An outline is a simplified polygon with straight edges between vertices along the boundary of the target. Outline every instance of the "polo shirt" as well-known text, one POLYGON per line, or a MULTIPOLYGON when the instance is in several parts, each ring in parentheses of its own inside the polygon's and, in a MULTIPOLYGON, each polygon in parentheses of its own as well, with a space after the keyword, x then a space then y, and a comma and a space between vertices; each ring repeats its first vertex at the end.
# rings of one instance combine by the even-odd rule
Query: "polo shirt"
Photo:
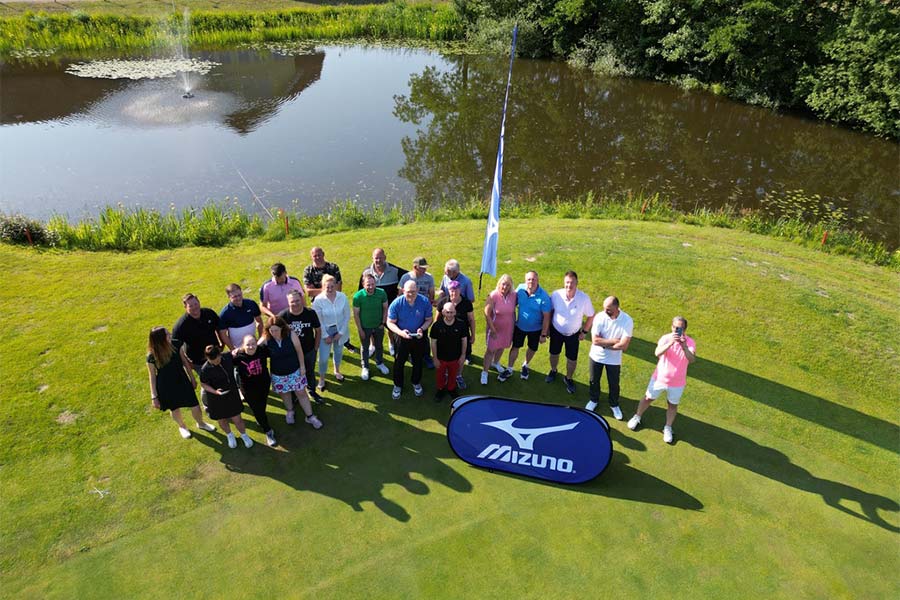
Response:
POLYGON ((399 280, 398 287, 401 291, 407 281, 411 280, 416 282, 418 293, 428 298, 434 297, 435 283, 433 276, 429 273, 424 273, 421 277, 417 277, 414 271, 410 271, 403 275, 399 280))
POLYGON ((394 299, 398 297, 398 286, 400 278, 403 274, 408 272, 390 263, 386 263, 385 270, 380 277, 375 271, 373 266, 367 267, 362 273, 359 283, 359 289, 363 289, 362 280, 366 274, 372 274, 375 279, 376 287, 385 291, 389 302, 393 302, 394 299))
POLYGON ((525 284, 521 284, 516 288, 517 300, 517 314, 516 325, 521 331, 528 332, 539 331, 543 325, 543 315, 551 312, 552 308, 550 297, 545 290, 539 286, 534 294, 529 295, 525 284))
MULTIPOLYGON (((460 294, 474 303, 475 297, 474 288, 471 279, 460 272, 455 279, 460 285, 460 294)), ((441 289, 449 296, 449 282, 455 280, 452 280, 445 274, 442 279, 441 284, 441 289)))
MULTIPOLYGON (((689 362, 681 344, 673 344, 659 357, 657 366, 652 376, 658 383, 671 387, 682 387, 686 385, 686 378, 689 362)), ((687 345, 692 354, 696 354, 696 342, 689 336, 685 336, 687 345)), ((667 334, 659 340, 658 345, 668 341, 673 334, 667 334)))
POLYGON ((322 277, 326 274, 332 275, 335 279, 337 284, 342 282, 340 270, 337 264, 326 261, 321 269, 312 264, 305 267, 303 274, 303 282, 305 286, 316 288, 321 288, 322 277))
MULTIPOLYGON (((596 316, 592 324, 591 333, 607 339, 627 337, 633 337, 633 319, 621 309, 616 319, 610 318, 604 310, 596 316)), ((589 355, 594 362, 610 365, 622 365, 622 351, 605 348, 592 344, 589 355)))
POLYGON ((464 350, 462 347, 462 339, 468 337, 468 324, 456 317, 451 325, 446 324, 445 320, 442 317, 437 319, 430 329, 429 336, 436 341, 437 351, 436 355, 439 360, 446 362, 452 362, 460 359, 464 350))
POLYGON ((274 276, 260 287, 260 300, 261 304, 266 305, 273 314, 277 314, 288 307, 287 294, 292 290, 296 290, 304 294, 303 288, 301 282, 296 278, 292 276, 288 276, 284 284, 277 284, 274 276))
POLYGON ((583 325, 583 317, 592 317, 595 313, 590 298, 580 290, 576 290, 573 300, 566 300, 566 289, 557 289, 551 296, 551 304, 553 309, 552 322, 553 327, 560 333, 565 336, 573 335, 579 331, 583 325))
POLYGON ((201 365, 206 362, 205 349, 207 345, 219 345, 217 334, 219 328, 219 316, 212 310, 208 308, 201 308, 199 318, 195 319, 186 312, 179 318, 172 330, 172 343, 177 350, 183 346, 190 361, 196 365, 201 365))
POLYGON ((300 341, 304 354, 307 354, 315 349, 315 329, 320 328, 320 321, 316 312, 312 309, 306 308, 298 315, 291 313, 289 308, 278 313, 278 316, 285 320, 291 329, 297 336, 300 341))
POLYGON ((230 302, 220 311, 219 316, 220 329, 242 328, 255 323, 255 319, 262 314, 258 305, 255 301, 244 298, 240 307, 235 306, 230 302))
POLYGON ((357 291, 353 297, 352 303, 354 308, 359 310, 360 323, 364 329, 372 329, 383 325, 383 318, 384 314, 383 307, 387 302, 387 296, 384 290, 376 287, 372 295, 368 294, 365 289, 357 291))
POLYGON ((431 318, 432 314, 432 307, 430 302, 423 296, 417 295, 414 302, 411 306, 403 295, 398 297, 389 305, 388 314, 389 319, 396 321, 397 326, 402 330, 406 330, 412 333, 421 328, 427 318, 431 318))

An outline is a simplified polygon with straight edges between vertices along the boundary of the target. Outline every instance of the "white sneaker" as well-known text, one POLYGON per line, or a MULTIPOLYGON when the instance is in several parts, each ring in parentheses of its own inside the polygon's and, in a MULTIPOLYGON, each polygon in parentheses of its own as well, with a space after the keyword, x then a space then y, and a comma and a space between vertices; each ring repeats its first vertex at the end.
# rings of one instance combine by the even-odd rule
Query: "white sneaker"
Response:
POLYGON ((229 432, 227 435, 227 443, 228 447, 233 449, 237 447, 237 442, 235 437, 233 433, 229 432))
POLYGON ((636 414, 628 421, 627 426, 629 430, 635 431, 638 427, 641 422, 641 417, 636 414))
POLYGON ((245 433, 241 435, 241 438, 244 444, 245 448, 252 448, 254 441, 245 433))
POLYGON ((597 403, 593 401, 589 401, 585 406, 585 409, 594 412, 597 406, 597 403))
POLYGON ((286 423, 290 425, 294 424, 295 422, 295 411, 291 410, 292 411, 287 411, 286 416, 286 423))
POLYGON ((615 419, 620 421, 623 420, 623 414, 620 407, 618 406, 613 406, 615 407, 611 407, 612 412, 615 419))
POLYGON ((423 389, 421 385, 416 383, 413 387, 413 389, 415 396, 419 397, 423 395, 423 389))
POLYGON ((181 436, 183 439, 187 439, 191 438, 191 433, 187 428, 183 427, 179 427, 179 432, 181 436))
POLYGON ((393 343, 389 343, 389 352, 390 356, 395 356, 395 348, 393 343))
POLYGON ((490 366, 499 374, 500 374, 504 372, 504 367, 499 364, 499 363, 495 362, 490 366))
POLYGON ((393 386, 392 393, 392 399, 396 400, 400 399, 401 394, 402 390, 401 388, 397 386, 393 386))
POLYGON ((317 430, 323 427, 323 423, 317 418, 314 414, 306 417, 305 422, 311 425, 315 429, 317 430))
POLYGON ((267 432, 266 433, 266 441, 268 446, 273 447, 277 445, 277 443, 274 432, 275 431, 271 430, 267 432))
POLYGON ((382 363, 378 363, 380 364, 376 364, 376 368, 380 371, 382 375, 388 375, 390 372, 389 368, 385 365, 382 363))
POLYGON ((487 385, 488 383, 488 372, 484 371, 483 370, 480 377, 480 381, 481 385, 487 385))
POLYGON ((369 352, 369 356, 371 357, 373 356, 375 352, 375 348, 374 344, 370 344, 368 348, 369 352))
POLYGON ((213 425, 205 422, 198 424, 198 428, 204 431, 211 432, 215 432, 217 428, 213 425))
POLYGON ((673 429, 669 426, 665 426, 663 430, 663 440, 665 443, 672 444, 674 439, 673 429))
POLYGON ((370 375, 369 373, 369 369, 367 368, 363 368, 362 367, 360 376, 363 381, 365 381, 369 380, 370 375))

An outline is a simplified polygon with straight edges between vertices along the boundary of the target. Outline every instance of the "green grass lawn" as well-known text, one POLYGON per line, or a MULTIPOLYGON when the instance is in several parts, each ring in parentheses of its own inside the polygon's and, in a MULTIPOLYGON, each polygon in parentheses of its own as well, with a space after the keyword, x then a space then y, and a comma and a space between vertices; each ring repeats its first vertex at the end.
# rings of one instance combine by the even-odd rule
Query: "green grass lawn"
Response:
MULTIPOLYGON (((635 337, 623 364, 623 406, 629 418, 653 368, 653 347, 675 313, 687 315, 700 359, 691 369, 672 447, 662 442, 663 409, 651 408, 637 433, 610 418, 615 455, 607 471, 588 485, 565 487, 475 469, 455 458, 445 439, 448 406, 431 402, 432 371, 426 371, 426 398, 391 400, 388 378, 359 382, 358 356, 348 357, 343 385, 329 377, 328 405, 317 410, 326 427, 316 432, 304 424, 286 427, 281 403, 270 400, 270 414, 282 445, 270 450, 249 414, 245 414, 256 446, 229 450, 218 432, 181 440, 169 416, 151 410, 144 362, 147 332, 155 324, 171 326, 181 313, 180 296, 190 290, 216 311, 227 301, 223 287, 234 280, 255 290, 278 259, 299 276, 314 242, 340 265, 351 290, 374 245, 385 246, 389 260, 406 267, 420 253, 436 268, 452 255, 477 279, 484 223, 465 221, 364 230, 279 243, 252 242, 233 247, 125 254, 40 252, 0 246, 2 328, 6 335, 0 360, 0 486, 0 596, 34 598, 231 597, 436 597, 485 598, 535 597, 896 598, 900 592, 900 494, 898 488, 900 437, 900 277, 897 273, 762 236, 674 224, 543 218, 502 222, 499 270, 521 281, 527 269, 537 269, 548 292, 560 287, 564 270, 575 268, 597 308, 612 293, 635 320, 635 337)), ((583 345, 574 397, 542 381, 548 365, 545 345, 537 356, 531 380, 478 386, 476 366, 466 372, 471 391, 582 406, 587 399, 587 344, 583 345)), ((484 349, 481 322, 476 355, 484 349)), ((485 296, 496 279, 486 276, 485 296)))

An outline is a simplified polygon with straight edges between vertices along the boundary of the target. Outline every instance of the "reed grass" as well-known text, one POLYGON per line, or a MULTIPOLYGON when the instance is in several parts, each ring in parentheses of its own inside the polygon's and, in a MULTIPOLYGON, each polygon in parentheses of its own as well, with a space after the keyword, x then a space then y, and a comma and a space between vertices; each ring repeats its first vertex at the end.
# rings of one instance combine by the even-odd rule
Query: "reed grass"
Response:
MULTIPOLYGON (((373 204, 365 205, 353 200, 337 201, 320 215, 275 209, 275 218, 267 221, 230 201, 165 213, 151 209, 106 206, 97 217, 72 222, 58 214, 45 223, 28 219, 32 240, 37 246, 96 251, 129 251, 197 246, 221 247, 242 239, 253 238, 275 241, 306 238, 329 233, 423 222, 442 222, 487 218, 487 205, 477 198, 462 202, 448 200, 434 205, 405 210, 398 205, 373 204)), ((846 221, 830 217, 809 221, 796 214, 772 215, 765 209, 741 210, 728 206, 718 209, 699 208, 680 210, 660 195, 629 194, 618 197, 600 197, 590 193, 573 200, 504 199, 502 211, 503 219, 523 219, 541 216, 555 216, 559 218, 669 222, 734 229, 784 239, 829 253, 852 256, 867 262, 900 271, 900 250, 891 251, 881 242, 873 241, 846 221)), ((0 231, 8 230, 19 234, 0 236, 1 241, 11 244, 31 243, 21 233, 23 216, 0 214, 0 231)))
MULTIPOLYGON (((316 7, 255 12, 223 12, 201 11, 190 14, 186 35, 187 44, 193 47, 206 47, 259 42, 288 41, 302 39, 329 40, 351 38, 422 40, 432 42, 458 40, 464 37, 464 26, 450 4, 407 4, 402 1, 379 5, 341 6, 316 7)), ((29 12, 19 16, 0 18, 0 58, 38 51, 94 51, 156 49, 170 47, 174 38, 183 32, 183 15, 174 13, 161 19, 153 17, 78 13, 54 14, 29 12)))

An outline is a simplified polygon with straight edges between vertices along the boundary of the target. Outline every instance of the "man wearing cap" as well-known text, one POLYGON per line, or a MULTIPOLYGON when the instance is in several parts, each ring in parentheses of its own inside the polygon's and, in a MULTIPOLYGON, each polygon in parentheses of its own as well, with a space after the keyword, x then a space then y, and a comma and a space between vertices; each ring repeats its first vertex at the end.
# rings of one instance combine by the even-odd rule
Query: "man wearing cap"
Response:
POLYGON ((219 337, 229 349, 241 346, 246 335, 252 334, 259 338, 262 334, 263 328, 260 308, 254 301, 243 297, 242 289, 238 284, 232 283, 226 287, 226 293, 230 302, 219 312, 219 337))
MULTIPOLYGON (((379 247, 374 249, 372 253, 372 264, 363 271, 360 278, 358 289, 363 289, 363 277, 368 273, 374 277, 376 286, 385 291, 389 306, 398 296, 399 280, 407 271, 387 262, 385 250, 379 247)), ((389 344, 390 354, 394 356, 395 350, 395 336, 393 331, 389 331, 389 344)))
POLYGON ((172 341, 173 347, 183 353, 190 361, 197 373, 206 361, 205 350, 207 345, 221 347, 222 343, 219 337, 219 317, 212 309, 202 308, 199 300, 193 293, 188 293, 183 296, 182 300, 185 310, 172 329, 172 341))
MULTIPOLYGON (((315 299, 316 296, 322 292, 322 286, 321 282, 324 275, 331 275, 335 280, 335 289, 342 292, 342 279, 339 266, 335 263, 325 261, 325 252, 321 247, 315 246, 310 250, 311 264, 305 267, 303 274, 303 283, 306 294, 310 302, 315 299)), ((344 348, 353 353, 357 353, 360 350, 352 344, 348 338, 344 344, 344 348)))
POLYGON ((529 364, 538 349, 540 343, 544 343, 548 337, 552 307, 550 297, 539 285, 539 278, 536 271, 528 271, 525 276, 525 283, 519 285, 516 290, 517 298, 517 313, 513 337, 512 346, 509 352, 508 363, 509 371, 513 370, 520 348, 524 346, 527 338, 528 344, 525 360, 522 365, 520 377, 524 380, 528 380, 530 373, 529 364))
POLYGON ((303 288, 301 282, 296 278, 287 274, 285 265, 279 262, 272 265, 271 270, 272 278, 260 287, 260 307, 262 312, 269 316, 275 316, 288 307, 287 293, 292 290, 296 290, 303 294, 303 288))
POLYGON ((405 283, 402 296, 397 297, 389 306, 388 313, 387 326, 397 337, 396 357, 394 362, 392 399, 399 399, 402 392, 405 362, 410 357, 412 364, 412 382, 415 395, 420 396, 424 393, 421 384, 423 361, 426 346, 425 333, 432 322, 432 306, 425 297, 418 294, 416 283, 411 280, 405 283))
POLYGON ((449 290, 448 285, 450 281, 459 281, 461 294, 472 302, 475 300, 474 288, 471 279, 462 273, 461 274, 459 262, 455 259, 450 259, 445 264, 444 271, 444 275, 441 282, 441 290, 445 293, 449 295, 449 290))
MULTIPOLYGON (((413 267, 412 271, 405 273, 400 279, 398 287, 401 291, 407 281, 415 281, 419 295, 424 296, 433 306, 435 301, 435 284, 433 276, 427 272, 428 266, 426 259, 420 256, 413 259, 413 267)), ((424 358, 424 364, 426 368, 433 369, 434 365, 431 355, 430 345, 426 347, 426 354, 424 358)))

